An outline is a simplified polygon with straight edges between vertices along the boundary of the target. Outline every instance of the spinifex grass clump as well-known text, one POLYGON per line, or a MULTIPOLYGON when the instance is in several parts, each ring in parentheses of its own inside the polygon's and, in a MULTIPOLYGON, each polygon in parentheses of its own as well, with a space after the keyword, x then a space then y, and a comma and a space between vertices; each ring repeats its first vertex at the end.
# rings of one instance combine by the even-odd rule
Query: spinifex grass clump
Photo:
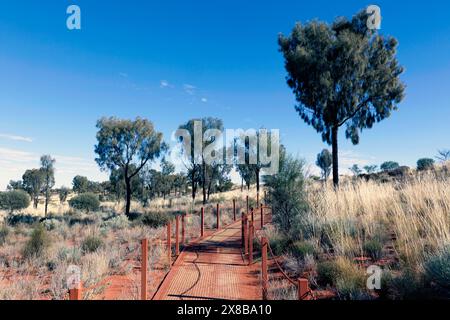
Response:
POLYGON ((50 237, 44 226, 39 224, 34 229, 28 241, 27 241, 23 250, 23 254, 24 258, 33 258, 45 254, 48 248, 50 247, 51 241, 50 237))

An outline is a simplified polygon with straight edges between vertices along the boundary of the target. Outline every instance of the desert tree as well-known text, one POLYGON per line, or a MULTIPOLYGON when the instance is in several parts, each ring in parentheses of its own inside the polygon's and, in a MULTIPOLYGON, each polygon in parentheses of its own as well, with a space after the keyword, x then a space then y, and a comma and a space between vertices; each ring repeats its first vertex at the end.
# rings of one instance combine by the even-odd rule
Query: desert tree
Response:
POLYGON ((98 144, 95 147, 95 151, 98 156, 96 160, 101 169, 111 171, 120 169, 125 183, 126 201, 125 213, 128 217, 130 213, 132 191, 132 181, 146 165, 159 157, 167 148, 166 144, 162 141, 162 133, 156 131, 152 122, 146 119, 138 118, 134 120, 127 120, 111 117, 100 119, 97 123, 98 132, 97 137, 98 144))
POLYGON ((58 188, 58 192, 60 203, 62 204, 66 201, 71 190, 66 187, 62 186, 59 190, 58 188))
POLYGON ((403 71, 396 58, 398 41, 392 37, 385 37, 367 28, 368 15, 364 9, 350 20, 340 17, 332 24, 316 21, 305 24, 297 23, 290 36, 279 35, 279 47, 285 59, 285 67, 287 71, 287 84, 292 89, 297 101, 296 110, 304 121, 322 135, 323 141, 332 145, 333 163, 333 181, 335 186, 339 185, 338 158, 338 134, 341 127, 346 125, 345 136, 354 144, 359 144, 359 135, 363 129, 372 128, 374 124, 390 116, 392 112, 403 99, 405 86, 399 78, 403 71))
POLYGON ((367 165, 362 168, 366 171, 367 174, 372 174, 376 172, 378 168, 378 166, 376 165, 367 165))
POLYGON ((438 154, 435 158, 442 162, 445 162, 450 160, 450 150, 446 149, 442 149, 444 150, 438 150, 438 154))
POLYGON ((434 167, 435 162, 433 159, 429 158, 422 158, 417 161, 417 170, 419 171, 423 171, 431 169, 434 167))
POLYGON ((348 169, 353 173, 354 176, 357 176, 361 174, 362 172, 362 171, 357 164, 354 164, 353 166, 348 169))
POLYGON ((30 200, 29 196, 25 191, 21 190, 14 190, 12 191, 4 192, 0 192, 0 209, 7 210, 11 214, 18 210, 26 209, 30 204, 30 200))
POLYGON ((55 175, 54 177, 55 170, 54 165, 56 161, 57 160, 53 159, 50 155, 43 155, 40 159, 41 164, 41 168, 40 169, 43 175, 44 182, 43 189, 44 194, 45 198, 45 216, 47 216, 48 210, 48 205, 50 201, 51 195, 51 189, 54 187, 55 183, 55 175))
POLYGON ((24 190, 23 181, 21 180, 10 180, 8 186, 7 184, 7 189, 8 191, 19 190, 24 190))
POLYGON ((331 174, 332 164, 332 155, 328 149, 324 149, 317 155, 316 164, 321 170, 321 174, 323 181, 327 181, 330 174, 331 174))
POLYGON ((27 170, 23 175, 22 178, 23 189, 28 193, 33 201, 33 205, 36 210, 38 208, 39 198, 44 189, 45 178, 43 170, 38 169, 27 170))
POLYGON ((89 186, 89 182, 88 178, 83 176, 78 175, 74 177, 72 181, 72 188, 74 192, 79 194, 88 192, 89 186))
POLYGON ((399 163, 398 163, 394 161, 385 161, 387 162, 383 162, 380 166, 380 168, 383 172, 384 171, 394 170, 400 167, 399 163))
MULTIPOLYGON (((181 149, 180 153, 184 160, 184 164, 187 170, 192 190, 192 199, 195 200, 196 195, 197 185, 201 184, 203 199, 203 204, 206 204, 208 196, 208 186, 214 177, 210 175, 217 171, 211 169, 211 167, 223 165, 219 162, 207 163, 204 151, 221 144, 216 140, 217 136, 213 135, 205 138, 205 133, 212 132, 223 132, 223 122, 221 119, 212 117, 206 117, 201 119, 192 119, 185 123, 179 126, 179 129, 188 131, 190 138, 190 145, 188 146, 188 141, 183 140, 187 137, 182 136, 178 137, 178 141, 186 146, 181 149), (196 123, 201 124, 201 143, 202 151, 200 154, 196 154, 195 129, 196 123)), ((213 148, 212 152, 220 152, 223 156, 225 147, 221 147, 213 148)))

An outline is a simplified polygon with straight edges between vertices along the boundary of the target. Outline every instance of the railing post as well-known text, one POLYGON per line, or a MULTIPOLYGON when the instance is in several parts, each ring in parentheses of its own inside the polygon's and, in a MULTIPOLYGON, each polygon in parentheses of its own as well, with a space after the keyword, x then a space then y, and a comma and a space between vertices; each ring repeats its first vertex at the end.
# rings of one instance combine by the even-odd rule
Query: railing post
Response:
POLYGON ((250 213, 249 212, 249 197, 247 194, 246 199, 246 214, 250 213))
POLYGON ((307 296, 310 290, 309 289, 309 284, 307 279, 303 279, 302 278, 298 279, 298 300, 307 300, 307 296))
POLYGON ((268 267, 267 263, 268 253, 268 241, 266 237, 262 237, 262 244, 261 253, 262 261, 261 265, 262 269, 261 271, 262 275, 262 292, 263 300, 268 300, 268 267))
POLYGON ((257 193, 257 200, 256 207, 257 209, 260 205, 259 200, 260 195, 259 194, 259 190, 257 193))
POLYGON ((248 253, 248 217, 246 214, 244 217, 244 254, 247 255, 248 253))
POLYGON ((176 241, 175 248, 175 254, 177 257, 180 253, 179 238, 179 232, 180 216, 178 215, 177 214, 176 219, 175 234, 176 232, 175 239, 175 243, 176 241))
POLYGON ((254 208, 253 207, 249 210, 251 210, 251 220, 253 223, 254 219, 254 208))
POLYGON ((233 199, 233 221, 236 222, 236 199, 233 199))
POLYGON ((261 221, 260 220, 261 224, 261 229, 265 228, 264 227, 264 209, 262 205, 260 209, 261 221))
POLYGON ((264 190, 264 201, 266 205, 267 203, 267 192, 268 191, 264 190))
POLYGON ((245 225, 244 227, 245 219, 245 213, 242 212, 241 217, 241 237, 242 249, 244 249, 245 245, 245 225))
POLYGON ((202 206, 201 211, 201 229, 200 227, 201 235, 200 235, 203 239, 204 235, 204 209, 202 206))
POLYGON ((172 256, 171 239, 171 224, 170 221, 167 225, 167 241, 168 259, 169 265, 171 265, 172 256))
POLYGON ((148 265, 147 267, 148 261, 148 239, 142 239, 141 242, 141 300, 147 300, 147 275, 148 265))
POLYGON ((185 220, 186 214, 183 214, 181 220, 182 220, 181 233, 181 244, 184 245, 185 243, 185 220))
POLYGON ((248 241, 249 255, 248 260, 249 258, 249 265, 253 264, 253 246, 254 228, 254 222, 252 221, 250 221, 249 226, 248 241))
POLYGON ((221 229, 220 228, 220 206, 218 202, 217 205, 216 210, 217 218, 216 216, 217 221, 216 222, 217 230, 221 229))
POLYGON ((73 288, 69 290, 69 300, 79 301, 82 300, 82 288, 80 283, 80 286, 77 288, 73 288))

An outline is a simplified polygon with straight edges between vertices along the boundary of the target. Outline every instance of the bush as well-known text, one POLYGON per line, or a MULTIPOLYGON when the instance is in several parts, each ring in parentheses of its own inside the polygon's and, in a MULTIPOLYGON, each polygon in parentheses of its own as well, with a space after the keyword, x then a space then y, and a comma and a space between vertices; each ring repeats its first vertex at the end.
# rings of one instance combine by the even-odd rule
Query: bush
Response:
POLYGON ((277 235, 270 238, 269 239, 269 244, 275 256, 281 256, 288 249, 289 243, 289 239, 279 234, 277 234, 277 235))
POLYGON ((19 224, 23 224, 32 225, 38 222, 40 219, 39 217, 30 215, 9 215, 6 220, 8 225, 13 226, 15 226, 19 224))
POLYGON ((99 197, 92 193, 87 193, 76 196, 70 200, 69 199, 69 204, 72 208, 86 211, 86 213, 88 213, 92 211, 98 211, 100 206, 100 202, 98 198, 99 197))
POLYGON ((4 244, 6 241, 10 231, 8 227, 6 225, 2 225, 0 228, 0 246, 4 244))
POLYGON ((34 228, 30 238, 25 245, 23 252, 23 256, 26 258, 31 258, 45 254, 46 250, 50 247, 50 242, 51 244, 50 238, 44 226, 39 224, 34 228))
POLYGON ((382 163, 380 167, 380 168, 382 171, 386 171, 393 170, 399 168, 399 163, 392 161, 387 161, 383 163, 382 163))
POLYGON ((427 158, 422 158, 417 161, 417 170, 419 171, 423 171, 428 170, 433 168, 434 166, 435 161, 433 159, 427 158))
POLYGON ((100 248, 103 246, 103 240, 97 236, 94 235, 86 237, 82 243, 82 247, 81 248, 83 253, 91 253, 95 252, 100 248))
POLYGON ((103 222, 102 225, 103 228, 110 228, 114 230, 117 230, 124 229, 130 226, 130 222, 126 215, 119 215, 117 216, 115 216, 103 222))
POLYGON ((169 214, 161 212, 150 212, 143 214, 140 218, 140 222, 143 224, 152 228, 156 228, 164 226, 171 220, 171 216, 169 214))
POLYGON ((324 287, 329 286, 334 286, 339 275, 339 269, 335 261, 326 261, 324 262, 320 262, 317 266, 317 282, 319 285, 324 287))
POLYGON ((290 250, 293 256, 298 260, 304 260, 308 254, 309 255, 314 256, 315 252, 315 248, 311 243, 303 241, 299 241, 295 242, 291 245, 290 250))
POLYGON ((9 212, 12 213, 15 211, 25 209, 30 205, 30 197, 25 191, 21 190, 15 190, 11 191, 5 192, 0 193, 0 208, 9 212))
POLYGON ((425 274, 425 280, 430 286, 436 294, 437 297, 443 299, 450 299, 450 246, 438 254, 433 256, 426 262, 424 266, 425 274))
POLYGON ((273 221, 286 236, 295 239, 298 235, 298 231, 301 217, 308 210, 307 202, 305 198, 305 188, 304 165, 304 161, 296 159, 286 154, 283 150, 280 155, 280 163, 279 172, 275 175, 265 177, 265 184, 269 191, 270 204, 273 209, 273 221))
POLYGON ((363 246, 363 250, 365 255, 369 257, 374 261, 378 261, 382 256, 382 252, 383 246, 379 240, 374 239, 366 242, 363 246))

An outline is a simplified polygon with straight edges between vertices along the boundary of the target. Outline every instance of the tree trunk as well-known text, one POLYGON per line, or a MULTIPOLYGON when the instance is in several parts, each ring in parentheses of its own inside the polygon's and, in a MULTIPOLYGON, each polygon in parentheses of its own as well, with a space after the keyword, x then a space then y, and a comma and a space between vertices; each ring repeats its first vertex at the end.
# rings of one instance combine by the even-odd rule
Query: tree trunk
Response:
POLYGON ((125 213, 127 217, 129 217, 131 204, 131 184, 130 177, 129 179, 125 173, 126 194, 126 206, 125 213))
POLYGON ((38 208, 39 198, 38 197, 34 197, 34 208, 37 209, 38 208))
POLYGON ((339 185, 339 172, 338 167, 339 163, 338 158, 338 127, 333 127, 332 130, 332 148, 333 168, 333 183, 336 189, 339 185))
POLYGON ((242 177, 241 179, 241 192, 243 192, 244 183, 244 179, 242 177))
POLYGON ((48 186, 45 193, 45 215, 43 216, 47 217, 48 210, 49 194, 48 186))

